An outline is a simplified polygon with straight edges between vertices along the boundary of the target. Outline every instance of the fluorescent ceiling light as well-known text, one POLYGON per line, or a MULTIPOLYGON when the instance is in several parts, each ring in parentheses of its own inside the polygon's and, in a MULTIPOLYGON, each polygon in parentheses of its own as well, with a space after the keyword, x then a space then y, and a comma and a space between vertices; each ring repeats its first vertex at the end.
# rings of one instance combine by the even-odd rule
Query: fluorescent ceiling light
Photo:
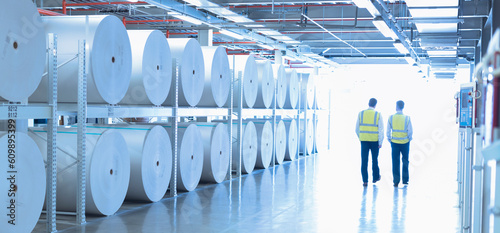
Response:
POLYGON ((196 25, 200 25, 203 24, 203 21, 199 20, 189 16, 180 14, 178 13, 170 13, 170 15, 174 17, 185 21, 196 25))
POLYGON ((457 51, 455 50, 428 50, 427 52, 430 57, 456 57, 457 53, 457 51))
POLYGON ((409 52, 409 50, 399 41, 395 41, 393 44, 396 49, 402 54, 408 54, 409 52))
POLYGON ((391 29, 381 17, 378 17, 373 20, 373 23, 378 30, 386 37, 389 37, 393 39, 397 39, 398 37, 395 32, 391 29))
POLYGON ((292 41, 283 41, 283 43, 290 44, 300 44, 301 42, 294 40, 290 40, 292 41))
POLYGON ((380 13, 370 0, 351 0, 360 8, 366 8, 370 13, 373 17, 380 16, 380 13))
POLYGON ((416 64, 416 61, 410 56, 405 56, 404 58, 407 62, 410 66, 411 65, 416 64))
POLYGON ((219 31, 221 32, 220 33, 224 34, 224 35, 232 37, 239 40, 243 40, 245 38, 242 35, 235 33, 234 32, 223 29, 219 31))

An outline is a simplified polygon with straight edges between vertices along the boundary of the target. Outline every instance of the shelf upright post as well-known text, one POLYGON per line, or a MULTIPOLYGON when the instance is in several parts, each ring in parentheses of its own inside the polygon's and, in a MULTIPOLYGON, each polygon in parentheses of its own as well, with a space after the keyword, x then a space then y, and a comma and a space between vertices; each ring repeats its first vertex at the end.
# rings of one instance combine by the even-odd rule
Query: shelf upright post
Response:
POLYGON ((78 161, 77 170, 78 181, 77 200, 77 224, 84 224, 86 221, 85 215, 86 209, 85 210, 86 204, 86 130, 87 108, 87 81, 86 58, 86 40, 80 40, 78 50, 79 51, 78 58, 79 65, 78 76, 78 124, 77 122, 78 130, 77 134, 78 148, 77 157, 78 161))
POLYGON ((297 134, 297 144, 296 155, 296 159, 299 159, 300 153, 300 133, 301 135, 300 127, 301 105, 301 95, 300 91, 301 91, 302 80, 302 76, 301 74, 299 81, 299 86, 298 88, 299 92, 298 99, 296 116, 297 134))
POLYGON ((237 100, 238 101, 237 110, 238 119, 237 138, 237 152, 238 150, 237 160, 236 173, 237 177, 241 177, 242 173, 242 168, 241 170, 242 162, 242 145, 243 123, 243 116, 242 112, 243 106, 243 76, 241 71, 239 71, 238 74, 238 80, 234 83, 238 85, 239 93, 237 100))
POLYGON ((48 103, 51 107, 51 116, 48 120, 47 127, 47 172, 46 181, 47 187, 46 200, 47 220, 46 227, 47 232, 57 232, 56 223, 56 202, 57 168, 57 148, 56 144, 57 124, 57 77, 58 73, 57 64, 57 35, 49 32, 48 37, 49 42, 47 51, 48 57, 48 86, 50 87, 48 91, 48 103))
POLYGON ((177 173, 178 167, 177 163, 178 157, 178 121, 179 119, 178 114, 179 106, 178 108, 179 88, 179 78, 180 70, 179 63, 178 59, 173 59, 174 76, 173 74, 174 81, 173 92, 171 91, 174 96, 172 106, 172 139, 171 137, 173 148, 172 164, 173 166, 170 185, 170 196, 173 197, 177 196, 177 173))
POLYGON ((273 149, 271 163, 271 167, 275 167, 276 161, 276 138, 277 128, 276 124, 277 112, 277 106, 276 108, 277 103, 276 98, 277 100, 277 81, 275 78, 274 82, 275 82, 274 88, 275 86, 274 92, 274 96, 272 104, 273 109, 272 112, 272 117, 273 137, 273 149))
POLYGON ((230 94, 228 102, 228 114, 229 112, 228 120, 227 125, 228 123, 229 147, 229 166, 228 171, 226 177, 227 181, 232 179, 232 162, 233 164, 232 155, 232 141, 233 135, 232 131, 233 113, 233 100, 234 102, 233 96, 234 92, 234 88, 233 84, 235 79, 235 71, 234 67, 235 65, 233 61, 233 67, 231 71, 231 77, 230 94))
MULTIPOLYGON (((308 101, 307 90, 305 90, 304 101, 304 107, 303 105, 304 111, 304 136, 303 145, 304 145, 303 149, 303 153, 304 157, 308 155, 307 150, 308 150, 307 146, 308 148, 306 141, 307 143, 308 131, 308 126, 307 122, 308 118, 308 101)), ((305 85, 304 88, 307 88, 307 85, 305 85)), ((301 77, 301 81, 302 83, 302 79, 301 77)), ((302 77, 302 74, 301 75, 302 77)))

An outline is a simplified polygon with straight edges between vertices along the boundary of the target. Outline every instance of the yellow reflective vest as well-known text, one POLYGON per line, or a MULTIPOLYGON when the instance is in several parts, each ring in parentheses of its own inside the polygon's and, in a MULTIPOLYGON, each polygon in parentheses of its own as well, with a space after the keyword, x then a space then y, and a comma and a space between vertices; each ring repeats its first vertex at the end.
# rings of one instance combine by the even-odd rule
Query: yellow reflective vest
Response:
POLYGON ((391 134, 391 142, 399 144, 404 144, 409 142, 408 131, 409 117, 399 113, 392 115, 389 119, 389 123, 391 126, 392 133, 391 134))
POLYGON ((359 137, 360 141, 367 141, 374 142, 378 141, 378 126, 380 117, 380 113, 372 109, 366 109, 368 110, 361 111, 359 115, 359 137))

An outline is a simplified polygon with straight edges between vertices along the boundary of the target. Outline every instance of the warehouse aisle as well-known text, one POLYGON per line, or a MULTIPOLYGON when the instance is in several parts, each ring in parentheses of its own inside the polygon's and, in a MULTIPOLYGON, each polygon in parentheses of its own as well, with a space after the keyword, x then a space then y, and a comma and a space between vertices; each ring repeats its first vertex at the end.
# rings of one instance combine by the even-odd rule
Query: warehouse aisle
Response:
MULTIPOLYGON (((383 176, 381 182, 374 185, 370 183, 367 188, 362 188, 356 157, 334 152, 303 159, 265 170, 259 170, 252 174, 216 185, 206 185, 193 192, 180 194, 177 198, 167 198, 160 202, 129 210, 120 210, 116 215, 104 218, 93 218, 84 226, 65 229, 60 232, 223 232, 343 232, 423 232, 428 231, 445 233, 456 232, 458 221, 457 196, 455 192, 456 183, 452 174, 443 174, 436 167, 448 167, 452 170, 452 165, 430 163, 420 170, 424 174, 404 188, 393 188, 389 177, 383 176)), ((388 158, 381 158, 382 165, 388 162, 388 158)))

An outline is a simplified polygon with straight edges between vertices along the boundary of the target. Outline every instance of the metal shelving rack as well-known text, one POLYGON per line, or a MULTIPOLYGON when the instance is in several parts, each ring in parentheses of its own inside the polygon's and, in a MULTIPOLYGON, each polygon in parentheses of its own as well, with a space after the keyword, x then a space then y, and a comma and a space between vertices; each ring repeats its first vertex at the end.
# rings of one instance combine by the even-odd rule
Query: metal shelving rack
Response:
MULTIPOLYGON (((85 42, 80 42, 80 53, 84 56, 80 56, 79 62, 80 66, 79 74, 78 99, 78 104, 60 104, 59 115, 72 116, 76 116, 80 119, 97 118, 114 118, 137 117, 166 117, 170 118, 173 125, 173 131, 171 137, 172 143, 172 164, 173 166, 169 190, 171 198, 177 196, 177 185, 178 133, 178 123, 182 117, 199 117, 220 116, 228 118, 229 131, 231 136, 232 120, 232 97, 230 100, 227 108, 207 108, 185 107, 179 107, 178 103, 179 81, 179 75, 180 69, 178 61, 175 58, 173 62, 174 70, 173 83, 171 92, 174 96, 172 106, 135 106, 103 105, 88 105, 86 97, 86 85, 87 81, 86 77, 85 56, 85 42)), ((86 179, 85 175, 86 149, 86 139, 85 135, 86 129, 86 120, 78 120, 78 177, 79 187, 77 201, 77 224, 83 224, 86 222, 85 215, 85 201, 86 179)), ((227 180, 232 178, 230 170, 228 171, 227 180)))
POLYGON ((46 173, 46 228, 47 232, 56 232, 56 188, 57 178, 56 135, 55 133, 58 121, 57 110, 57 39, 57 35, 50 33, 48 37, 47 59, 48 63, 47 71, 48 81, 48 100, 47 104, 30 104, 27 102, 16 103, 10 102, 9 103, 0 105, 0 120, 15 120, 17 124, 17 120, 40 119, 48 119, 47 150, 46 173))

